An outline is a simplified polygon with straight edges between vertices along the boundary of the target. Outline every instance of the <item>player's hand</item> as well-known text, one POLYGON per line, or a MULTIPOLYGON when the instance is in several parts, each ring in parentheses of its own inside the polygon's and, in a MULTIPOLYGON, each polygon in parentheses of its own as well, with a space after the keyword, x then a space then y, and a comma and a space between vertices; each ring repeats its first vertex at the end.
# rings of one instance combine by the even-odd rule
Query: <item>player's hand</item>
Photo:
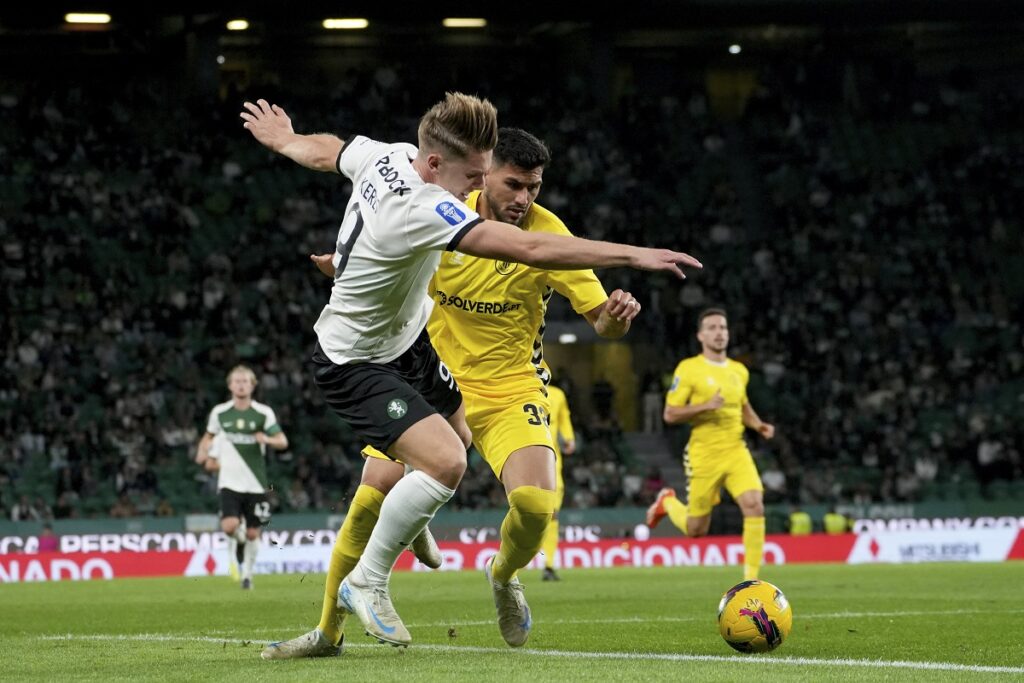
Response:
POLYGON ((775 433, 775 429, 774 425, 767 423, 762 422, 760 426, 756 430, 762 437, 768 440, 772 439, 775 433))
POLYGON ((631 267, 642 270, 674 273, 679 279, 685 279, 685 275, 680 266, 686 266, 701 269, 702 265, 698 260, 687 254, 666 249, 638 248, 632 258, 631 267))
POLYGON ((255 103, 247 102, 242 103, 246 110, 240 113, 240 117, 246 122, 242 126, 250 131, 256 140, 273 151, 278 152, 295 136, 290 118, 279 105, 272 105, 262 98, 255 103))
POLYGON ((318 269, 327 277, 334 278, 336 271, 333 262, 333 254, 323 254, 319 255, 311 254, 310 259, 318 269))
POLYGON ((628 292, 624 292, 620 289, 616 289, 608 298, 604 311, 609 316, 614 320, 620 322, 625 322, 632 321, 639 313, 641 309, 641 304, 628 292))
POLYGON ((571 455, 575 453, 576 449, 576 443, 573 439, 564 443, 561 450, 562 450, 563 455, 571 455))
POLYGON ((720 408, 724 405, 724 399, 721 394, 721 390, 719 388, 714 395, 704 404, 707 410, 716 410, 720 408))

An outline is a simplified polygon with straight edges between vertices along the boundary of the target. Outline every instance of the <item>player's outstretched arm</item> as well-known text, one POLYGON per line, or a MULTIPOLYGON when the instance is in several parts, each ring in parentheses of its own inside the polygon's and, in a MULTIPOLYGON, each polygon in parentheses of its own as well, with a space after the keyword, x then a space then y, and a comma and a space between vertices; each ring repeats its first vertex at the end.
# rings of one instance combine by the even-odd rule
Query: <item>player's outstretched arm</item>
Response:
POLYGON ((509 224, 485 220, 467 233, 458 244, 458 250, 473 256, 518 262, 534 267, 552 270, 569 270, 605 267, 629 267, 640 270, 669 272, 681 279, 686 278, 680 266, 703 268, 698 260, 684 253, 663 249, 654 249, 552 234, 524 231, 509 224))
POLYGON ((284 156, 309 169, 326 172, 337 172, 336 163, 344 142, 336 136, 328 134, 299 135, 294 132, 290 118, 280 106, 269 104, 265 99, 260 99, 254 104, 246 101, 243 105, 247 109, 239 114, 244 121, 243 127, 250 131, 255 139, 269 149, 284 156))

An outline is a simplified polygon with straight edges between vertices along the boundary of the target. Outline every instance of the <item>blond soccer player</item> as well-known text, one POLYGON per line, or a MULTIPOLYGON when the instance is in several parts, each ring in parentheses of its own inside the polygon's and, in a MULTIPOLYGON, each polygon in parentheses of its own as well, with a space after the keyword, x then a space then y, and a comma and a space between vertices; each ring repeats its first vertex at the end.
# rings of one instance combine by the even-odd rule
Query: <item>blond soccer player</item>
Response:
POLYGON ((697 336, 702 348, 701 353, 678 363, 665 405, 663 418, 670 426, 690 422, 692 431, 683 457, 688 481, 688 503, 681 502, 672 488, 662 489, 647 513, 647 525, 653 528, 666 514, 675 526, 691 537, 705 536, 709 530, 712 508, 720 503, 720 490, 724 486, 740 507, 743 517, 744 579, 757 578, 762 562, 765 533, 763 486, 752 456, 743 439, 744 427, 750 427, 766 439, 774 438, 775 427, 761 420, 749 402, 746 391, 750 373, 744 365, 727 357, 729 333, 726 312, 720 309, 707 309, 699 315, 697 336))

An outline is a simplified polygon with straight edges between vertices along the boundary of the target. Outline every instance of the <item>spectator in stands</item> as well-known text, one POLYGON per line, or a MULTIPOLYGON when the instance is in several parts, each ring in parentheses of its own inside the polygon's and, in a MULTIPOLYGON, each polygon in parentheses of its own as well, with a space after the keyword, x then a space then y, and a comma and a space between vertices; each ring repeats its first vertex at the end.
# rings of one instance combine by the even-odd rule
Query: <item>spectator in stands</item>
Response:
POLYGON ((108 516, 115 518, 129 518, 138 516, 134 505, 127 494, 121 494, 108 511, 108 516))
POLYGON ((38 522, 44 520, 44 513, 31 503, 29 497, 23 494, 19 497, 18 502, 11 508, 10 519, 15 522, 22 521, 33 521, 38 522))

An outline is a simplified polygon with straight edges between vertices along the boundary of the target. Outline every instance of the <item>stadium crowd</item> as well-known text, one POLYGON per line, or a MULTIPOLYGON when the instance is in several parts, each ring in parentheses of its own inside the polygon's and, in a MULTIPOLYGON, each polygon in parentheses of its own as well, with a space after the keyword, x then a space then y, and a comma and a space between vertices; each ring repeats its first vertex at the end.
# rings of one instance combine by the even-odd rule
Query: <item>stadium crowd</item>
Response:
MULTIPOLYGON (((1024 135, 1017 124, 1020 94, 960 71, 936 80, 903 69, 886 76, 849 62, 837 78, 794 62, 766 67, 739 120, 724 120, 699 87, 669 95, 631 93, 607 108, 593 101, 583 80, 571 75, 514 98, 523 74, 458 74, 446 85, 490 96, 502 120, 544 137, 554 155, 540 200, 585 237, 679 247, 698 255, 708 268, 682 284, 617 272, 602 274, 607 288, 631 287, 646 306, 630 338, 653 349, 650 365, 668 373, 681 356, 694 353, 693 326, 699 308, 724 304, 730 315, 733 356, 749 364, 753 402, 780 427, 775 442, 756 445, 769 502, 913 501, 946 496, 1003 494, 1024 476, 1024 270, 1022 242, 1024 135)), ((323 98, 275 89, 225 93, 214 101, 172 97, 169 84, 150 79, 86 87, 39 83, 0 91, 0 213, 3 368, 0 379, 0 508, 6 518, 23 520, 93 516, 168 515, 211 508, 213 482, 190 462, 210 405, 227 398, 223 375, 237 362, 251 363, 260 377, 257 399, 273 407, 293 446, 269 460, 277 510, 339 510, 358 481, 360 445, 326 409, 309 379, 312 325, 331 287, 305 260, 331 246, 348 187, 273 159, 244 136, 236 116, 242 97, 269 96, 285 104, 298 128, 409 139, 421 108, 441 89, 411 64, 354 70, 323 98), (379 130, 383 111, 409 113, 397 129, 379 130)), ((582 434, 580 454, 566 464, 567 506, 645 505, 660 486, 640 454, 628 453, 613 417, 575 413, 582 434)), ((458 508, 504 507, 504 494, 482 462, 474 461, 452 505, 458 508)), ((563 305, 554 305, 552 317, 574 315, 563 305)))

